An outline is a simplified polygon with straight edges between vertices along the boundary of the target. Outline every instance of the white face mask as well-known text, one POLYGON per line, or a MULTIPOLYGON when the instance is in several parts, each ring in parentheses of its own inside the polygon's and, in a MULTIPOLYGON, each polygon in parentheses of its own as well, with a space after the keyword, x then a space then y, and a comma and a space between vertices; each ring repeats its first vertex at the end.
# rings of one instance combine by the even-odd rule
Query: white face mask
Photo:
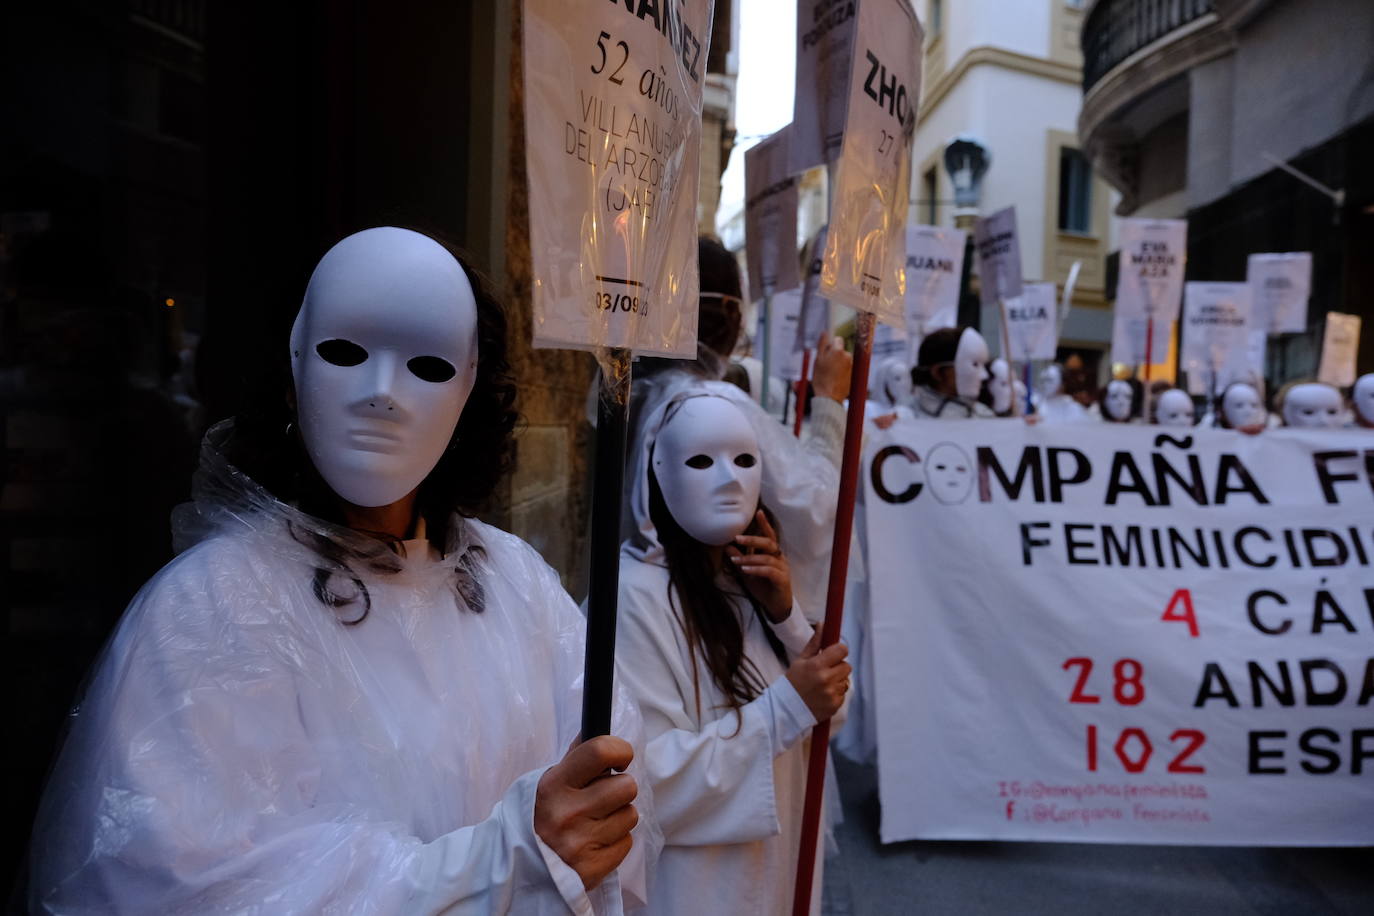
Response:
POLYGON ((1161 395, 1157 404, 1156 417, 1157 424, 1163 426, 1191 426, 1194 422, 1195 415, 1193 402, 1186 392, 1176 388, 1167 390, 1161 395))
POLYGON ((463 269, 448 251, 428 237, 409 230, 387 227, 366 230, 345 238, 328 251, 314 270, 292 332, 291 348, 300 430, 309 456, 328 485, 347 502, 368 507, 391 505, 413 491, 436 465, 448 445, 475 379, 477 356, 477 314, 474 293, 463 269))
POLYGON ((687 534, 706 545, 724 546, 750 526, 758 507, 762 476, 760 449, 753 429, 745 415, 726 399, 710 396, 697 396, 685 400, 660 431, 654 444, 653 469, 668 511, 687 534))
POLYGON ((1009 366, 1005 359, 998 358, 992 362, 990 370, 989 390, 992 398, 992 407, 995 413, 1004 414, 1011 410, 1012 388, 1009 366))
POLYGON ((1251 385, 1244 383, 1237 383, 1228 387, 1223 396, 1221 408, 1223 416, 1228 424, 1234 428, 1241 428, 1257 426, 1265 422, 1266 414, 1258 391, 1251 385))
POLYGON ((1352 399, 1358 421, 1367 426, 1374 426, 1374 373, 1362 375, 1356 382, 1352 394, 1352 399))
POLYGON ((877 399, 883 406, 892 407, 908 404, 911 399, 911 377, 909 369, 901 360, 889 359, 883 363, 879 370, 877 399))
POLYGON ((1118 379, 1109 382, 1101 405, 1104 412, 1111 420, 1124 421, 1130 418, 1134 398, 1131 385, 1125 381, 1118 379))
POLYGON ((1304 383, 1296 386, 1289 390, 1284 400, 1283 417, 1286 425, 1301 428, 1332 428, 1340 425, 1342 409, 1341 395, 1334 387, 1320 383, 1304 383))
POLYGON ((959 397, 970 399, 977 398, 981 391, 982 384, 988 377, 989 350, 986 342, 979 332, 971 328, 967 328, 961 334, 954 361, 956 388, 956 392, 959 397))
POLYGON ((1048 398, 1060 393, 1062 386, 1062 371, 1056 363, 1047 366, 1042 370, 1037 379, 1037 392, 1044 398, 1048 398))

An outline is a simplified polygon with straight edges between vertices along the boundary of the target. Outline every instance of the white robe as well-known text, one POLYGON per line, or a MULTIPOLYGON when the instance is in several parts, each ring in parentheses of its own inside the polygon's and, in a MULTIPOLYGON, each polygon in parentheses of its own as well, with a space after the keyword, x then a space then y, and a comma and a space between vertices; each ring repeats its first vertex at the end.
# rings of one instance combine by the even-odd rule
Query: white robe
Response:
MULTIPOLYGON (((367 550, 361 539, 277 502, 221 461, 190 517, 214 533, 167 565, 136 596, 99 661, 43 800, 33 842, 32 909, 68 913, 619 913, 623 907, 616 873, 588 895, 577 875, 533 831, 536 782, 566 751, 579 729, 584 621, 551 569, 519 538, 472 520, 455 520, 444 559, 424 540, 405 541, 401 555, 373 552, 394 571, 379 573, 353 555, 346 574, 328 579, 328 593, 354 599, 335 609, 322 602, 311 582, 324 561, 317 544, 367 550), (455 562, 466 555, 475 571, 463 584, 455 575, 455 562)), ((642 791, 636 843, 641 869, 657 844, 648 793, 642 791)), ((616 712, 616 733, 638 738, 638 715, 622 697, 616 712)))
MULTIPOLYGON (((703 660, 695 664, 701 705, 698 712, 693 685, 693 658, 682 630, 668 604, 669 573, 665 566, 622 552, 617 648, 620 676, 639 703, 647 738, 646 763, 665 844, 658 865, 650 909, 654 914, 790 914, 800 836, 811 728, 816 721, 787 678, 762 629, 769 625, 793 658, 810 640, 813 631, 797 607, 782 624, 763 624, 742 596, 732 599, 744 633, 744 651, 769 687, 736 714, 729 709, 703 660)), ((818 914, 821 895, 819 857, 810 909, 818 914)))

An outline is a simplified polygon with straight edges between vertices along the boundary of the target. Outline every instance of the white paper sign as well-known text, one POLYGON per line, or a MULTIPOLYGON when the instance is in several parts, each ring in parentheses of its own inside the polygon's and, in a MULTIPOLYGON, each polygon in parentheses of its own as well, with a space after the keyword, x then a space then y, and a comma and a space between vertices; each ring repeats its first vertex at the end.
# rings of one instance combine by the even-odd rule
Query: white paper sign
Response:
POLYGON ((1365 591, 1374 587, 1374 498, 1363 471, 1364 430, 1269 430, 1258 436, 1211 428, 1176 430, 1113 424, 1031 427, 994 419, 941 424, 900 418, 889 431, 868 430, 864 468, 870 618, 882 841, 957 839, 1201 845, 1370 845, 1374 840, 1374 632, 1365 591))
POLYGON ((1057 343, 1057 288, 1055 283, 1029 283, 1023 285, 1022 294, 1016 298, 1002 300, 1004 317, 1009 341, 1009 359, 1018 362, 1055 359, 1057 343))
POLYGON ((856 12, 856 0, 798 0, 793 127, 794 131, 790 145, 791 172, 795 174, 835 161, 840 153, 844 132, 856 12))
POLYGON ((978 220, 975 226, 975 246, 977 250, 982 304, 995 307, 1000 299, 1009 299, 1021 295, 1022 283, 1022 266, 1017 229, 1015 207, 1011 206, 978 220))
POLYGON ((770 369, 772 375, 788 381, 796 381, 801 377, 802 352, 795 348, 802 305, 802 291, 798 287, 774 294, 771 303, 771 313, 769 321, 770 369))
POLYGON ((534 346, 579 348, 628 347, 638 353, 688 357, 696 355, 696 324, 699 281, 696 248, 702 92, 712 16, 713 0, 683 0, 635 8, 599 0, 525 0, 523 61, 532 261, 534 346))
POLYGON ((939 328, 956 326, 959 298, 966 244, 966 233, 956 229, 921 225, 907 227, 905 315, 908 336, 920 338, 939 328))
POLYGON ((793 289, 800 285, 798 255, 796 248, 799 191, 797 177, 789 172, 789 128, 785 127, 745 152, 745 202, 746 250, 750 296, 755 299, 780 290, 793 289))
MULTIPOLYGON (((1177 320, 1186 261, 1186 221, 1127 218, 1120 222, 1120 257, 1115 311, 1130 318, 1153 319, 1154 323, 1167 325, 1177 320)), ((1157 361, 1163 356, 1157 353, 1153 358, 1157 361)))
POLYGON ((1361 316, 1328 311, 1326 318, 1318 380, 1336 387, 1346 387, 1355 383, 1358 348, 1362 321, 1361 316))
POLYGON ((1130 316, 1117 309, 1113 317, 1112 360, 1134 366, 1163 363, 1167 357, 1173 329, 1173 321, 1150 321, 1143 316, 1135 317, 1130 316))
POLYGON ((806 350, 815 348, 822 333, 828 332, 831 327, 831 303, 819 293, 819 285, 827 234, 827 226, 823 225, 818 231, 809 248, 810 255, 803 284, 801 314, 798 326, 798 334, 793 344, 793 352, 799 356, 806 350))
POLYGON ((1183 367, 1190 375, 1190 385, 1194 374, 1210 383, 1214 394, 1219 392, 1226 378, 1245 377, 1250 366, 1250 342, 1251 286, 1246 283, 1218 283, 1186 282, 1182 325, 1181 356, 1183 367))
POLYGON ((1249 255, 1247 266, 1247 280, 1250 285, 1253 305, 1252 324, 1257 328, 1272 334, 1307 331, 1307 307, 1311 288, 1312 256, 1310 252, 1256 254, 1249 255))
POLYGON ((905 224, 909 207, 911 149, 920 90, 923 30, 906 0, 864 0, 859 4, 843 146, 838 166, 820 289, 832 301, 874 314, 882 322, 898 325, 903 319, 905 275, 905 224))

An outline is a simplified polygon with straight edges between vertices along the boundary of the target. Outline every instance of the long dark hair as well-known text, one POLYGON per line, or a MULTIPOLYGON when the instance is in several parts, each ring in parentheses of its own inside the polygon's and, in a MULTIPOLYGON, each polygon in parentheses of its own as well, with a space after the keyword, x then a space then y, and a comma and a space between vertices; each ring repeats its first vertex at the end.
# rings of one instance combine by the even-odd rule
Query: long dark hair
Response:
MULTIPOLYGON (((423 233, 444 247, 462 267, 472 287, 476 303, 478 358, 475 380, 447 449, 419 486, 416 511, 426 524, 426 537, 442 556, 449 550, 446 541, 452 513, 470 517, 487 505, 496 486, 513 461, 513 436, 519 415, 515 412, 516 387, 507 356, 507 318, 501 302, 490 292, 490 285, 455 246, 430 232, 423 233)), ((315 469, 299 433, 288 349, 284 341, 274 351, 262 390, 237 414, 225 457, 279 500, 327 522, 343 525, 340 500, 315 469)), ((325 562, 313 573, 312 590, 324 605, 336 609, 355 606, 359 609, 339 616, 344 623, 355 624, 365 618, 372 602, 365 585, 353 569, 360 565, 379 573, 398 572, 397 538, 371 531, 383 549, 365 555, 350 553, 328 538, 293 528, 292 535, 317 551, 325 562), (333 584, 339 578, 350 584, 341 590, 333 584)), ((478 578, 484 553, 474 547, 455 559, 455 588, 468 607, 480 613, 485 603, 478 578)))
POLYGON ((917 364, 912 370, 913 383, 918 386, 928 387, 937 391, 941 391, 941 378, 935 374, 938 369, 952 367, 961 337, 966 327, 941 328, 926 336, 919 347, 917 364))
MULTIPOLYGON (((768 685, 755 665, 744 653, 744 632, 731 601, 714 583, 716 576, 707 547, 681 528, 668 509, 652 467, 652 452, 648 463, 650 516, 665 552, 670 580, 667 599, 693 654, 692 677, 697 716, 701 715, 700 686, 695 662, 697 655, 704 662, 712 680, 725 696, 727 707, 739 714, 740 707, 758 697, 768 685)), ((727 571, 759 620, 773 652, 783 666, 787 663, 784 648, 768 625, 762 608, 749 593, 739 573, 726 563, 727 571)), ((778 527, 771 512, 761 502, 759 507, 777 532, 778 527)))

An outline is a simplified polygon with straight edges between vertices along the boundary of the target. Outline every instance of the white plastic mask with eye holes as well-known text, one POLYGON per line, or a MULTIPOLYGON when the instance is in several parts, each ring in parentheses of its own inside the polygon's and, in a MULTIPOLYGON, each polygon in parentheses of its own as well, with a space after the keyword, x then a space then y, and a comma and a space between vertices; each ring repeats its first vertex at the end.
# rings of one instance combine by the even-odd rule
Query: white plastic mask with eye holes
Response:
POLYGON ((1187 393, 1180 389, 1174 388, 1168 390, 1161 394, 1156 406, 1156 424, 1163 426, 1171 426, 1180 427, 1193 425, 1195 418, 1195 410, 1192 400, 1187 393))
POLYGON ((1285 425, 1300 428, 1332 428, 1340 425, 1343 406, 1341 396, 1337 389, 1322 383, 1304 383, 1292 387, 1285 396, 1282 412, 1285 425))
POLYGON ((910 370, 903 360, 892 357, 882 363, 877 374, 877 383, 876 400, 885 407, 895 407, 910 404, 912 391, 912 382, 910 370))
POLYGON ((1053 397, 1062 391, 1062 371, 1058 364, 1052 363, 1044 367, 1038 376, 1036 384, 1037 393, 1043 398, 1053 397))
POLYGON ((1011 407, 1013 391, 1009 365, 1005 359, 999 358, 991 362, 990 372, 989 389, 992 401, 992 408, 995 413, 1004 414, 1008 412, 1011 407))
POLYGON ((447 250, 427 236, 408 230, 383 226, 346 237, 327 252, 314 271, 292 331, 291 350, 300 431, 309 456, 328 485, 347 502, 368 507, 391 505, 413 491, 435 466, 448 446, 475 379, 477 358, 477 312, 474 294, 464 269, 447 250))
POLYGON ((979 332, 971 328, 967 328, 961 333, 954 360, 956 392, 959 397, 973 399, 979 396, 983 383, 988 377, 989 350, 986 341, 979 332))
POLYGON ((1368 427, 1374 426, 1374 373, 1369 373, 1359 377, 1356 381, 1352 391, 1352 401, 1357 421, 1360 425, 1368 427))
POLYGON ((1108 418, 1119 422, 1129 420, 1134 400, 1132 387, 1126 380, 1114 379, 1108 383, 1103 399, 1102 408, 1108 418))
POLYGON ((1247 383, 1234 383, 1227 388, 1222 399, 1221 410, 1226 422, 1233 428, 1247 428, 1263 424, 1266 418, 1262 400, 1257 390, 1247 383))
POLYGON ((745 415, 727 400, 712 396, 697 396, 685 400, 660 431, 655 442, 652 467, 668 511, 687 534, 704 544, 723 547, 748 528, 758 507, 762 478, 761 456, 756 434, 745 415))

